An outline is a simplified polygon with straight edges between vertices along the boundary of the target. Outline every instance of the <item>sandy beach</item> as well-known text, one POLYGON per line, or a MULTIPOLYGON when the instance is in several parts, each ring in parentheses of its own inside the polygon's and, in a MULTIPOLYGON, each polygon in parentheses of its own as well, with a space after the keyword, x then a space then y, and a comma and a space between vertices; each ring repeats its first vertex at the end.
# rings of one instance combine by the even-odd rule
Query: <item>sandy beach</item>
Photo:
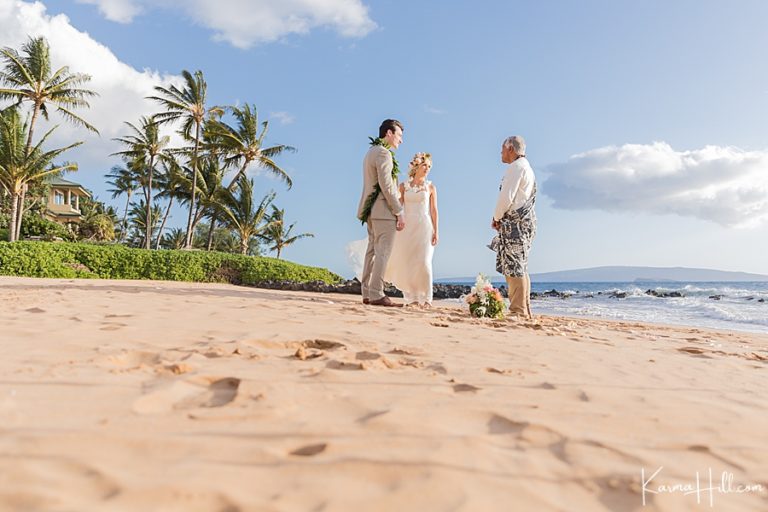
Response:
POLYGON ((768 336, 693 328, 548 317, 527 324, 472 319, 454 305, 440 305, 428 311, 363 306, 355 296, 271 291, 225 285, 155 282, 0 278, 0 511, 599 511, 768 510, 768 399, 768 336), (694 486, 700 477, 699 494, 684 494, 694 486))

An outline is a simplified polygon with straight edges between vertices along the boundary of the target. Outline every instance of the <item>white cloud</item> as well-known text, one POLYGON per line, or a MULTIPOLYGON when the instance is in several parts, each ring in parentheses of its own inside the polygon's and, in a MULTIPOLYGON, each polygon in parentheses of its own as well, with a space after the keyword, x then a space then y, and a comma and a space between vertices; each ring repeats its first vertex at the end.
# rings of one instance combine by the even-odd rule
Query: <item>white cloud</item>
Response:
POLYGON ((270 117, 275 119, 282 125, 286 125, 291 124, 295 121, 295 117, 289 113, 284 111, 279 111, 277 112, 271 112, 270 117))
POLYGON ((30 3, 19 0, 0 0, 0 31, 3 35, 3 45, 19 49, 29 36, 45 36, 50 43, 52 63, 55 69, 67 65, 72 72, 84 72, 93 77, 86 87, 97 92, 101 96, 89 100, 91 109, 81 109, 77 112, 100 131, 100 137, 69 124, 55 113, 51 113, 51 123, 36 130, 40 134, 54 123, 61 125, 52 138, 51 144, 63 145, 78 140, 85 140, 86 144, 67 154, 67 158, 79 162, 81 171, 86 170, 101 174, 120 161, 108 155, 118 150, 117 144, 110 139, 126 133, 124 120, 137 124, 141 115, 150 115, 157 111, 157 106, 145 98, 154 92, 153 87, 157 85, 167 85, 180 79, 171 75, 163 75, 150 70, 140 71, 122 62, 106 47, 72 26, 65 15, 48 16, 45 6, 41 2, 30 3))
POLYGON ((129 23, 135 17, 142 12, 141 6, 133 0, 77 0, 78 3, 97 5, 101 13, 109 20, 121 23, 129 23))
POLYGON ((424 111, 427 113, 436 115, 440 115, 445 114, 445 111, 442 109, 428 105, 424 105, 424 111))
POLYGON ((710 221, 726 226, 755 226, 768 221, 768 151, 747 151, 734 147, 707 146, 701 149, 686 151, 675 151, 668 143, 658 142, 648 145, 629 144, 599 148, 572 156, 567 162, 551 165, 546 169, 552 174, 544 183, 543 190, 554 202, 553 207, 572 210, 593 209, 615 212, 631 211, 658 214, 676 214, 710 221))
POLYGON ((214 40, 227 42, 239 48, 247 48, 255 44, 272 42, 291 34, 305 34, 314 28, 329 27, 345 37, 363 37, 377 27, 369 16, 367 7, 359 0, 201 0, 77 0, 83 3, 95 4, 108 19, 121 22, 130 21, 141 11, 159 7, 179 10, 197 23, 214 31, 214 40))
POLYGON ((368 242, 367 238, 350 242, 345 247, 345 251, 348 265, 351 269, 358 280, 362 280, 362 273, 364 265, 364 260, 368 242))

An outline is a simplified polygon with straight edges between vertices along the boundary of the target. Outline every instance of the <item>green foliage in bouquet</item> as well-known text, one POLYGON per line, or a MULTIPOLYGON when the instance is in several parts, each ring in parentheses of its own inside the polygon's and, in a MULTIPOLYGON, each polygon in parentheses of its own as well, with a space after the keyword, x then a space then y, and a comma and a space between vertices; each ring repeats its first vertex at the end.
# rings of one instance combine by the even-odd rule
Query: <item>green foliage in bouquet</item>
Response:
POLYGON ((499 290, 493 287, 483 274, 479 274, 470 294, 465 297, 471 316, 483 318, 504 318, 505 306, 504 300, 499 290))

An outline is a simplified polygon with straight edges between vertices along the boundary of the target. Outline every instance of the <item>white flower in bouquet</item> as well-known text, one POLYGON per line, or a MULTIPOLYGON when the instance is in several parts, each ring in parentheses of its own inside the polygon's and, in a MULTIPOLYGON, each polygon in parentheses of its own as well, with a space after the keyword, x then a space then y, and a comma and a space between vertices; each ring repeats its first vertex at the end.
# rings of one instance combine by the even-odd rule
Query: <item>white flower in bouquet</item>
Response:
POLYGON ((464 299, 469 305, 470 312, 473 316, 484 317, 503 318, 504 315, 505 303, 499 291, 493 287, 491 283, 484 274, 479 274, 476 279, 475 285, 471 289, 471 293, 464 299))

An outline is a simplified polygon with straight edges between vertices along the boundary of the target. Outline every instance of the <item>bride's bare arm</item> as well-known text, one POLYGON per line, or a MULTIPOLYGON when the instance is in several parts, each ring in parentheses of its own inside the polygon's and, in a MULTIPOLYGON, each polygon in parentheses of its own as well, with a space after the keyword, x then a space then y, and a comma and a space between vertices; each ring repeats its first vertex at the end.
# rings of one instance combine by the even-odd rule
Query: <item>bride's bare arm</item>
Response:
POLYGON ((432 220, 433 228, 432 245, 437 245, 439 240, 438 229, 438 218, 437 193, 436 188, 434 184, 430 184, 430 215, 432 220))

